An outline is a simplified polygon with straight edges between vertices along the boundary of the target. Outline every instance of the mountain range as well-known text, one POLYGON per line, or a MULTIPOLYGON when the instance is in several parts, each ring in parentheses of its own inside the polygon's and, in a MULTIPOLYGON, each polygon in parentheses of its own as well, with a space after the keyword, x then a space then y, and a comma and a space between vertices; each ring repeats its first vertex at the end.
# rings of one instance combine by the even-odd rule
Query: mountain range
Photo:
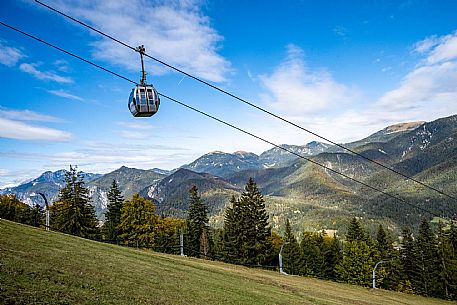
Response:
MULTIPOLYGON (((172 171, 166 171, 158 169, 146 170, 123 167, 104 175, 84 173, 84 178, 99 218, 103 219, 107 203, 107 192, 113 180, 119 183, 123 195, 127 200, 135 192, 154 201, 160 214, 184 217, 187 209, 188 191, 194 184, 198 187, 203 199, 208 205, 212 224, 219 227, 223 220, 223 213, 231 196, 240 194, 249 177, 253 177, 266 199, 266 205, 273 227, 280 231, 288 217, 295 231, 329 229, 344 229, 349 218, 356 215, 371 229, 375 230, 374 220, 386 224, 391 231, 398 231, 404 225, 416 224, 421 217, 428 216, 414 206, 431 211, 435 214, 450 217, 457 215, 457 206, 452 199, 419 185, 388 170, 348 152, 337 146, 318 142, 311 142, 305 145, 281 145, 285 148, 312 160, 307 161, 278 148, 268 150, 259 155, 249 152, 238 151, 234 153, 228 153, 216 151, 203 155, 191 163, 172 171), (392 198, 337 174, 332 169, 393 195, 403 198, 407 203, 392 198), (326 169, 313 163, 325 165, 326 169)), ((451 195, 457 193, 457 147, 456 143, 457 129, 457 115, 430 122, 409 122, 389 126, 359 141, 343 144, 343 146, 451 195)), ((43 204, 35 192, 44 192, 52 202, 63 185, 64 170, 48 172, 33 180, 15 187, 0 190, 0 194, 13 193, 21 200, 29 204, 43 204)))

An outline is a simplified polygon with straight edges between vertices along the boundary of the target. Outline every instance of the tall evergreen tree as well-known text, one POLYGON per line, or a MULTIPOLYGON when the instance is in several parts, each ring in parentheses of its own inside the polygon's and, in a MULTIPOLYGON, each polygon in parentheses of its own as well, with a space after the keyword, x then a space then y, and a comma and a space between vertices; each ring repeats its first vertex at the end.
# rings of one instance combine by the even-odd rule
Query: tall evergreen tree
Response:
POLYGON ((436 296, 449 299, 457 299, 457 254, 454 250, 449 237, 450 234, 446 234, 444 230, 443 225, 440 223, 438 234, 437 246, 438 262, 438 290, 436 296))
POLYGON ((365 241, 366 239, 365 233, 359 222, 356 217, 353 217, 351 221, 347 230, 346 237, 346 241, 350 242, 353 241, 365 241))
POLYGON ((343 258, 336 267, 336 272, 339 278, 344 281, 353 284, 364 285, 369 286, 371 283, 372 272, 374 264, 376 263, 373 258, 374 256, 374 249, 368 245, 365 241, 348 241, 344 247, 343 258))
POLYGON ((284 269, 286 273, 296 275, 300 274, 302 270, 303 266, 303 259, 301 251, 298 243, 293 233, 292 232, 290 223, 288 218, 286 222, 284 239, 283 258, 284 269))
POLYGON ((415 243, 413 239, 411 229, 407 227, 403 229, 402 234, 402 244, 400 250, 400 256, 401 266, 402 272, 404 276, 404 279, 400 285, 403 287, 399 290, 406 290, 413 289, 412 284, 417 276, 416 267, 416 260, 415 243))
POLYGON ((327 244, 326 249, 324 253, 324 257, 325 263, 323 272, 323 276, 328 279, 336 279, 336 275, 335 268, 341 260, 342 256, 341 251, 340 244, 335 233, 332 238, 327 244))
POLYGON ((201 248, 208 254, 210 250, 209 248, 208 223, 208 215, 207 217, 208 210, 207 206, 202 202, 201 198, 198 194, 198 190, 196 186, 194 186, 189 190, 190 196, 187 223, 188 243, 187 247, 190 256, 200 257, 200 252, 201 248))
POLYGON ((384 259, 384 260, 389 258, 392 249, 392 245, 389 238, 382 225, 380 224, 378 228, 377 234, 376 237, 376 246, 378 253, 379 260, 380 259, 384 259))
POLYGON ((228 261, 245 264, 264 264, 270 256, 271 248, 270 238, 271 232, 268 222, 268 216, 265 209, 265 203, 262 195, 258 189, 256 184, 251 177, 245 186, 245 190, 242 194, 241 197, 237 199, 233 197, 231 201, 232 207, 226 210, 224 225, 224 230, 225 234, 224 241, 228 261))
POLYGON ((312 232, 304 232, 303 235, 300 246, 302 251, 303 259, 304 262, 302 272, 305 275, 320 277, 323 271, 323 264, 324 258, 322 249, 323 244, 323 240, 322 236, 318 233, 312 232))
POLYGON ((419 229, 417 240, 415 244, 416 258, 416 267, 418 268, 414 280, 413 285, 416 291, 423 295, 430 296, 434 295, 438 285, 437 274, 437 263, 438 265, 437 256, 437 250, 435 237, 430 227, 429 223, 426 219, 422 219, 419 229))
POLYGON ((108 200, 107 210, 105 216, 104 231, 108 240, 117 240, 119 233, 117 227, 121 221, 121 210, 123 205, 124 199, 122 195, 117 182, 113 179, 111 187, 107 194, 108 200))
POLYGON ((240 202, 233 195, 230 200, 230 206, 226 209, 224 217, 224 226, 220 236, 222 246, 221 249, 221 255, 224 261, 232 263, 237 263, 241 255, 240 253, 241 243, 241 237, 240 235, 242 231, 239 215, 241 211, 240 202))
POLYGON ((94 207, 90 204, 89 191, 85 186, 81 172, 77 172, 77 167, 70 166, 70 170, 65 172, 65 187, 60 190, 58 200, 53 211, 57 214, 52 217, 54 222, 53 226, 64 232, 75 235, 88 238, 97 236, 97 220, 95 214, 94 207))

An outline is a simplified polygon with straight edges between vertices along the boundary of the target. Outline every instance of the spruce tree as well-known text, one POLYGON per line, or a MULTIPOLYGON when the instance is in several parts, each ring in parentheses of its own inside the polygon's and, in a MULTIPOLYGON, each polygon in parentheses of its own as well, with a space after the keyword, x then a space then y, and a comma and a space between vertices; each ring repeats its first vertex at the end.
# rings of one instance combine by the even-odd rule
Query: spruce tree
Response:
POLYGON ((57 204, 54 210, 57 215, 53 216, 54 220, 54 225, 57 229, 67 233, 87 238, 95 237, 97 233, 97 220, 95 214, 94 207, 90 204, 89 191, 85 186, 81 172, 77 172, 77 168, 70 166, 70 170, 65 172, 65 187, 60 190, 57 204))
POLYGON ((121 210, 123 205, 124 199, 122 195, 117 182, 113 179, 111 187, 107 194, 108 200, 107 210, 105 216, 105 220, 104 229, 107 239, 113 241, 118 239, 119 233, 117 227, 121 221, 121 210))
POLYGON ((433 233, 430 227, 429 223, 426 219, 422 219, 419 229, 417 240, 415 244, 416 258, 416 267, 418 268, 414 280, 413 285, 416 291, 423 295, 430 296, 434 296, 438 285, 439 285, 437 277, 437 244, 433 233))
POLYGON ((320 233, 308 232, 304 232, 303 235, 300 246, 302 251, 303 259, 304 263, 303 264, 302 273, 305 275, 309 275, 318 277, 322 275, 323 270, 324 254, 322 250, 323 248, 323 239, 320 233))
POLYGON ((412 286, 417 274, 416 269, 417 271, 416 264, 417 258, 415 250, 415 243, 413 239, 411 229, 407 227, 403 229, 402 234, 402 244, 400 250, 400 254, 401 266, 402 272, 404 279, 401 284, 402 289, 399 290, 405 290, 414 289, 412 286))
POLYGON ((368 245, 365 241, 350 241, 345 244, 343 253, 343 257, 336 267, 336 273, 340 280, 353 284, 364 285, 369 286, 371 283, 372 272, 374 264, 376 263, 373 258, 374 256, 374 249, 368 245))
POLYGON ((268 225, 268 216, 265 209, 265 203, 263 197, 253 179, 251 177, 245 187, 245 190, 239 198, 232 197, 231 201, 232 207, 226 209, 224 225, 224 247, 226 254, 227 261, 244 264, 265 264, 267 259, 271 256, 271 244, 270 239, 271 231, 268 225))
POLYGON ((194 186, 189 190, 190 196, 187 223, 188 243, 187 247, 190 256, 200 257, 200 252, 201 248, 209 254, 208 225, 208 215, 207 217, 208 210, 207 206, 203 202, 198 194, 198 190, 196 186, 194 186))
POLYGON ((438 244, 437 248, 438 260, 438 290, 436 296, 448 299, 453 299, 457 298, 457 254, 454 250, 449 237, 450 234, 446 234, 446 233, 441 222, 439 226, 438 237, 438 244))
POLYGON ((266 260, 271 249, 271 245, 268 238, 271 234, 271 230, 268 223, 268 215, 266 212, 264 199, 253 179, 249 178, 244 191, 239 199, 242 208, 243 226, 245 229, 244 238, 242 246, 242 252, 244 263, 261 265, 267 263, 266 260))
POLYGON ((380 224, 378 228, 377 234, 376 237, 376 246, 378 253, 379 260, 380 259, 388 259, 392 250, 392 246, 388 236, 384 229, 382 225, 380 224))
POLYGON ((365 233, 359 222, 356 217, 353 217, 351 221, 347 230, 346 237, 346 241, 350 242, 353 241, 365 241, 366 239, 365 233))
POLYGON ((342 256, 341 251, 339 240, 337 238, 336 233, 335 233, 332 238, 327 244, 326 251, 325 249, 324 256, 325 262, 323 272, 323 276, 328 279, 335 280, 336 278, 335 268, 337 264, 341 261, 342 256))
POLYGON ((303 266, 303 259, 301 251, 298 243, 293 233, 292 232, 289 220, 287 218, 286 222, 284 239, 283 258, 284 269, 287 274, 297 275, 301 273, 303 266))
POLYGON ((230 206, 226 209, 224 217, 224 226, 221 235, 221 243, 222 245, 220 254, 222 255, 224 261, 232 263, 238 263, 240 255, 241 239, 240 240, 241 229, 239 223, 239 218, 236 217, 235 213, 239 214, 241 209, 239 206, 239 201, 232 195, 230 202, 230 206))

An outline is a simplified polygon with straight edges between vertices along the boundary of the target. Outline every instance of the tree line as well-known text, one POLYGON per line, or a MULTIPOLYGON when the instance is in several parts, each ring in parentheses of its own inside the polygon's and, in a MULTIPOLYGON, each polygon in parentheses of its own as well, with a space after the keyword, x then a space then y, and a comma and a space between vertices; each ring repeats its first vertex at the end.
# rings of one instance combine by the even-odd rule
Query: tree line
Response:
MULTIPOLYGON (((376 275, 377 287, 381 288, 442 298, 457 299, 457 228, 453 222, 446 226, 440 223, 435 230, 425 218, 420 224, 418 232, 414 234, 409 228, 404 228, 400 240, 395 240, 380 224, 375 237, 368 235, 356 217, 351 220, 344 241, 336 235, 328 236, 323 232, 303 232, 300 240, 293 234, 289 220, 286 221, 283 237, 270 228, 264 198, 253 179, 249 179, 241 195, 237 197, 233 196, 225 212, 223 229, 216 229, 209 227, 208 208, 199 195, 197 187, 192 187, 189 192, 188 213, 187 220, 156 215, 154 203, 135 194, 129 200, 124 200, 118 185, 114 179, 107 195, 108 203, 104 222, 101 226, 97 220, 81 175, 71 166, 65 177, 65 187, 60 190, 58 198, 51 208, 51 227, 56 230, 83 237, 131 246, 148 248, 167 253, 179 254, 179 234, 183 234, 186 255, 238 264, 277 269, 279 252, 282 245, 284 270, 288 274, 313 277, 365 286, 371 286, 373 267, 379 263, 376 275)), ((38 206, 31 209, 11 195, 0 196, 0 217, 37 226, 43 222, 43 210, 38 206)))

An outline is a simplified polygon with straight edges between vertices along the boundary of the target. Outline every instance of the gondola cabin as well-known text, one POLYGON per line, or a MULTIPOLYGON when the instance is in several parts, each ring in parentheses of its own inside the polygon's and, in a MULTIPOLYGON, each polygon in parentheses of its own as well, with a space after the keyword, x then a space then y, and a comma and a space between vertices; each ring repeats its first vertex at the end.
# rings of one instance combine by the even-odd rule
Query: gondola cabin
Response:
POLYGON ((150 117, 158 111, 160 103, 160 99, 158 94, 155 88, 151 85, 138 85, 132 89, 129 99, 129 109, 134 117, 150 117))

